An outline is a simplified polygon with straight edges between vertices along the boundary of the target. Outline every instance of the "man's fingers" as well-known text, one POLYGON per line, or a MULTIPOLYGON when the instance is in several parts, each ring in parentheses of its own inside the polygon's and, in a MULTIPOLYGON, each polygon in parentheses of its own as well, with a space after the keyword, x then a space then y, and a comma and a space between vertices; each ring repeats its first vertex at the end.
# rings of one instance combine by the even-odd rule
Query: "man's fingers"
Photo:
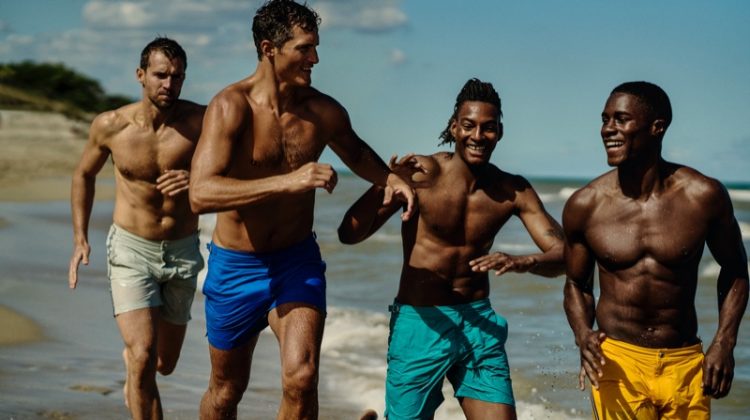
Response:
POLYGON ((579 372, 578 378, 579 380, 579 389, 582 391, 586 390, 585 389, 585 384, 586 374, 585 370, 582 366, 579 372))

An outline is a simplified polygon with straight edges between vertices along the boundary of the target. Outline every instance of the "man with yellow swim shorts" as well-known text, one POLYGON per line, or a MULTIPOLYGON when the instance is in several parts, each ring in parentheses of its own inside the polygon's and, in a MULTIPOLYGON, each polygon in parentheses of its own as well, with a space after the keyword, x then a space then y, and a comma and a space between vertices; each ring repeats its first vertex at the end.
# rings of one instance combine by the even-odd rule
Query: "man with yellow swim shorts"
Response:
POLYGON ((665 161, 661 156, 662 140, 672 118, 670 100, 662 89, 649 82, 628 82, 620 85, 611 92, 602 113, 601 135, 611 170, 574 193, 568 201, 563 212, 567 280, 564 295, 564 307, 580 351, 581 363, 579 386, 583 390, 586 377, 593 384, 594 419, 706 419, 710 417, 710 398, 723 398, 730 393, 734 369, 734 350, 740 323, 748 301, 748 276, 746 252, 728 193, 719 182, 685 166, 665 161), (721 268, 718 280, 719 321, 717 331, 704 356, 698 330, 695 302, 699 264, 706 244, 721 268), (595 266, 599 267, 599 303, 595 302, 593 283, 595 266))

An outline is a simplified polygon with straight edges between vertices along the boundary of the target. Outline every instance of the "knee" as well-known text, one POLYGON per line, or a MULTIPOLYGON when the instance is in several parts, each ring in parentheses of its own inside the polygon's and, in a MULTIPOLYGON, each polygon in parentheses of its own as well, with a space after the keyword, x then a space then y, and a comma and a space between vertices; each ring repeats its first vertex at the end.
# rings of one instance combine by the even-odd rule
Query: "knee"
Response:
POLYGON ((296 399, 303 399, 306 395, 310 395, 317 390, 318 382, 318 368, 316 364, 312 362, 292 366, 284 369, 282 380, 282 385, 284 393, 289 397, 296 399))
POLYGON ((236 407, 242 398, 248 384, 239 382, 227 381, 226 381, 212 383, 209 390, 212 405, 216 407, 236 407))
POLYGON ((154 346, 144 345, 135 345, 127 347, 127 357, 128 367, 136 372, 143 372, 149 369, 150 366, 152 369, 155 364, 156 354, 154 346))
POLYGON ((159 358, 157 365, 157 371, 162 375, 166 376, 172 374, 175 369, 177 363, 177 359, 167 359, 159 358))

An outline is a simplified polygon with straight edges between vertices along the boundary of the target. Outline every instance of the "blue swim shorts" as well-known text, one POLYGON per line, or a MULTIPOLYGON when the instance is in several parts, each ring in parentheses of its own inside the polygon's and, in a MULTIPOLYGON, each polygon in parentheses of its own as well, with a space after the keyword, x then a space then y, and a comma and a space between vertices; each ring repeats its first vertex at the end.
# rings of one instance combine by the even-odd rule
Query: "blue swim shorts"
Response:
POLYGON ((507 356, 504 346, 508 334, 507 321, 493 310, 487 298, 470 303, 458 305, 419 307, 394 303, 391 307, 390 333, 387 357, 388 363, 386 383, 386 416, 389 420, 430 418, 443 400, 442 389, 443 380, 446 376, 453 386, 455 398, 465 397, 493 403, 515 405, 507 356))
POLYGON ((325 313, 326 309, 325 288, 325 266, 313 233, 308 238, 283 250, 265 253, 253 253, 222 248, 213 243, 209 244, 208 271, 203 287, 208 341, 215 348, 227 350, 243 345, 268 325, 267 314, 274 308, 282 304, 294 302, 310 304, 325 313))

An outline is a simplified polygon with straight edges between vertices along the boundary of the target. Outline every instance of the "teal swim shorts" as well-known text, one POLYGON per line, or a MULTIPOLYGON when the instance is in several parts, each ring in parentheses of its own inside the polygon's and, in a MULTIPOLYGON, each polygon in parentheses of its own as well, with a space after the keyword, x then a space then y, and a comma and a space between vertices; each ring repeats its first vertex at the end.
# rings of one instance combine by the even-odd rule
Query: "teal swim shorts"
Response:
POLYGON ((430 418, 443 400, 441 388, 445 377, 452 383, 455 397, 464 397, 494 403, 515 405, 507 356, 504 346, 508 332, 506 319, 494 312, 487 298, 467 304, 444 306, 418 307, 394 303, 391 307, 390 333, 387 357, 388 363, 386 383, 386 416, 389 420, 430 418))

